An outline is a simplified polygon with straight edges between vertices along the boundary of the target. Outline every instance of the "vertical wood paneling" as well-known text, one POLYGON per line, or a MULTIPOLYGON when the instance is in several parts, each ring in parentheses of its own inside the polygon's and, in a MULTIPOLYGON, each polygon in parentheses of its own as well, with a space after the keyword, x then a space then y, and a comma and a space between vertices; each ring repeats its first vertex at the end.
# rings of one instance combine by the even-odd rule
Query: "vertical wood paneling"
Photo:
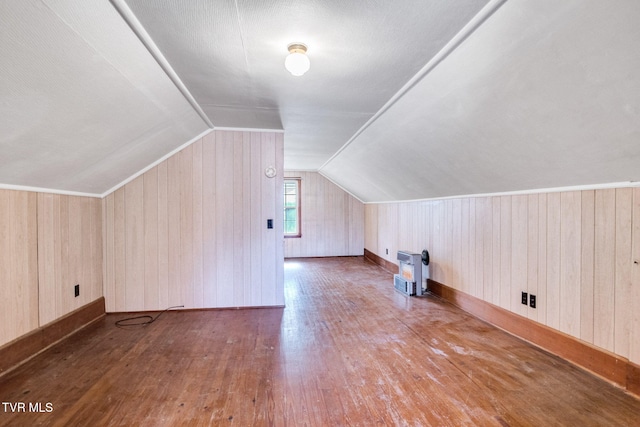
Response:
POLYGON ((461 271, 463 270, 462 261, 462 204, 460 199, 453 199, 451 202, 451 216, 452 236, 450 258, 451 269, 448 283, 450 283, 456 289, 462 290, 461 279, 461 271))
MULTIPOLYGON (((84 290, 89 290, 82 281, 82 225, 85 215, 82 215, 82 198, 78 197, 68 197, 68 216, 66 220, 68 224, 68 236, 66 264, 67 274, 67 281, 61 285, 68 293, 73 294, 73 287, 76 283, 81 285, 81 296, 84 290)), ((67 302, 66 308, 69 312, 76 308, 76 298, 65 298, 64 291, 60 297, 67 302)))
MULTIPOLYGON (((249 194, 249 198, 251 202, 250 215, 251 228, 250 232, 252 241, 259 239, 263 232, 264 225, 261 207, 262 197, 262 190, 261 181, 263 176, 261 146, 262 148, 261 135, 253 132, 250 136, 251 162, 250 166, 251 186, 249 194)), ((251 283, 251 300, 250 305, 257 306, 262 303, 262 249, 260 245, 252 244, 250 249, 251 253, 250 279, 251 283)))
POLYGON ((31 329, 32 325, 42 326, 44 324, 39 321, 38 299, 38 287, 33 285, 38 282, 38 259, 37 252, 38 242, 37 225, 38 221, 37 216, 37 195, 31 192, 18 192, 16 191, 14 195, 17 199, 15 206, 20 206, 22 210, 20 218, 16 218, 16 226, 24 229, 21 240, 17 246, 18 251, 14 253, 13 257, 22 257, 26 252, 26 257, 22 258, 24 262, 22 269, 22 290, 21 294, 25 299, 23 307, 25 307, 25 312, 23 327, 31 329))
MULTIPOLYGON (((262 207, 263 229, 262 248, 267 260, 262 266, 263 293, 262 298, 263 304, 273 305, 278 303, 279 290, 274 287, 277 277, 276 269, 283 264, 279 258, 279 247, 283 239, 282 224, 277 221, 284 209, 283 204, 283 192, 275 186, 281 181, 282 173, 278 173, 275 178, 269 178, 262 174, 261 179, 264 184, 262 188, 262 207), (274 220, 274 229, 266 229, 266 222, 269 218, 274 220)), ((262 159, 263 165, 261 169, 263 171, 269 166, 276 166, 276 157, 279 153, 273 134, 261 134, 262 148, 262 159)))
MULTIPOLYGON (((157 308, 165 308, 171 306, 169 294, 169 246, 168 187, 168 162, 166 160, 157 166, 157 238, 158 272, 157 277, 158 299, 157 308)), ((146 286, 153 287, 154 283, 150 283, 146 286)))
POLYGON ((410 246, 411 250, 417 253, 421 253, 421 251, 425 246, 424 241, 425 239, 424 224, 421 219, 420 212, 420 207, 419 203, 407 203, 408 212, 408 220, 410 224, 410 240, 411 244, 410 246))
POLYGON ((470 203, 469 199, 461 199, 460 232, 460 258, 461 256, 459 274, 460 285, 463 292, 471 293, 470 278, 470 232, 470 203))
POLYGON ((561 197, 560 255, 560 282, 559 305, 559 327, 561 331, 576 337, 580 336, 581 284, 581 258, 582 254, 581 237, 581 216, 582 212, 580 192, 562 192, 561 197))
MULTIPOLYGON (((12 293, 14 287, 11 268, 11 264, 14 260, 9 256, 4 256, 0 258, 0 277, 3 281, 12 285, 0 286, 0 300, 3 309, 0 312, 0 345, 5 344, 25 332, 20 330, 13 312, 13 306, 12 293)), ((9 192, 6 190, 0 190, 0 254, 11 254, 10 240, 11 232, 11 216, 15 214, 11 210, 11 206, 9 200, 9 192)))
MULTIPOLYGON (((81 295, 86 293, 85 297, 92 300, 91 295, 93 286, 91 284, 91 224, 92 214, 90 198, 81 196, 80 201, 81 222, 80 233, 81 246, 80 253, 79 265, 76 269, 78 273, 79 283, 83 284, 82 288, 84 291, 81 295)), ((80 301, 84 300, 80 298, 75 298, 75 309, 79 308, 83 305, 80 301)))
POLYGON ((186 308, 196 308, 194 304, 194 282, 193 278, 194 262, 193 246, 194 242, 193 223, 193 143, 178 153, 180 173, 179 175, 180 211, 180 220, 179 224, 180 232, 180 253, 179 257, 180 271, 180 287, 182 291, 182 301, 186 308))
POLYGON ((381 204, 378 214, 378 220, 381 227, 378 240, 379 251, 378 252, 382 258, 392 262, 396 262, 396 254, 398 249, 397 245, 398 223, 398 204, 381 204))
POLYGON ((187 308, 280 305, 284 304, 283 283, 282 202, 282 135, 273 133, 233 132, 216 131, 191 145, 104 199, 106 248, 113 242, 113 249, 106 250, 105 261, 105 277, 114 276, 113 284, 105 285, 105 296, 110 311, 141 310, 157 310, 184 304, 187 308), (279 172, 275 179, 265 177, 264 170, 267 166, 276 166, 279 172), (274 230, 267 230, 265 221, 274 218, 274 230), (141 233, 137 218, 143 219, 144 226, 141 233))
POLYGON ((144 270, 145 263, 144 248, 143 244, 144 240, 143 177, 139 177, 126 186, 124 202, 125 206, 125 287, 125 306, 127 311, 136 311, 144 308, 144 270))
POLYGON ((104 296, 103 283, 103 277, 104 265, 103 260, 104 236, 103 232, 102 201, 96 198, 90 200, 92 212, 91 233, 91 278, 92 290, 90 300, 93 301, 104 296))
POLYGON ((364 247, 368 250, 376 254, 378 250, 378 204, 364 204, 364 220, 366 229, 365 230, 364 247))
POLYGON ((37 241, 38 258, 37 263, 39 306, 39 320, 40 326, 51 322, 101 297, 103 293, 103 279, 102 270, 103 266, 102 221, 101 200, 92 198, 49 194, 37 194, 37 226, 33 225, 33 232, 38 234, 37 241), (75 284, 80 285, 80 295, 75 298, 74 289, 75 284))
POLYGON ((37 244, 38 235, 37 220, 37 197, 35 193, 7 190, 0 190, 0 255, 0 295, 1 299, 0 322, 0 346, 36 328, 39 322, 37 244))
POLYGON ((425 248, 429 250, 433 247, 433 241, 434 237, 432 232, 431 225, 433 221, 432 218, 432 204, 427 202, 421 202, 421 210, 423 213, 422 221, 424 233, 426 237, 425 248))
POLYGON ((431 217, 432 219, 431 232, 433 236, 432 245, 430 252, 431 262, 430 261, 429 271, 433 279, 440 282, 445 283, 444 270, 443 264, 445 263, 444 257, 444 202, 440 201, 431 202, 431 217))
MULTIPOLYGON (((632 283, 631 285, 633 290, 632 301, 640 301, 640 188, 633 188, 632 227, 632 283)), ((629 360, 634 363, 640 365, 640 310, 634 309, 632 312, 631 322, 632 326, 631 328, 629 360)))
POLYGON ((202 202, 203 210, 203 307, 217 307, 217 289, 218 288, 216 263, 217 257, 217 232, 216 228, 217 212, 216 191, 217 187, 216 180, 216 145, 215 134, 210 134, 204 137, 202 150, 203 162, 202 160, 203 167, 202 171, 203 175, 203 198, 202 202))
MULTIPOLYGON (((167 253, 168 259, 168 306, 175 306, 184 305, 184 301, 182 293, 181 266, 180 260, 181 248, 181 229, 180 220, 181 216, 180 177, 180 158, 177 154, 167 159, 167 195, 168 249, 167 253)), ((122 311, 123 307, 119 306, 118 311, 122 311)))
POLYGON ((524 195, 512 196, 512 232, 511 247, 512 251, 511 264, 511 293, 510 297, 511 311, 515 312, 523 316, 527 317, 527 305, 521 304, 521 292, 526 291, 528 286, 527 276, 528 270, 528 251, 529 247, 528 242, 529 235, 528 234, 528 196, 524 195))
POLYGON ((478 242, 477 241, 478 234, 476 226, 477 211, 477 199, 475 198, 469 200, 469 221, 468 242, 469 252, 468 261, 469 265, 467 271, 466 281, 468 293, 474 296, 478 296, 478 283, 476 263, 476 255, 478 242))
POLYGON ((482 238, 483 244, 480 253, 482 256, 481 264, 483 273, 482 278, 482 289, 478 296, 484 300, 488 300, 492 287, 491 285, 493 281, 492 276, 492 257, 493 215, 491 198, 484 198, 480 199, 481 212, 482 210, 481 221, 477 223, 482 225, 482 238))
POLYGON ((583 191, 581 194, 581 244, 580 275, 580 338, 588 342, 593 342, 593 330, 594 326, 593 322, 594 300, 594 275, 595 221, 595 191, 583 191))
MULTIPOLYGON (((59 234, 54 238, 59 244, 56 253, 56 268, 55 273, 57 282, 62 287, 68 289, 70 280, 69 269, 69 197, 58 197, 59 208, 58 209, 59 215, 54 220, 54 227, 59 230, 59 234)), ((61 288, 56 294, 56 309, 60 312, 68 312, 72 310, 72 302, 67 298, 61 288)))
POLYGON ((496 305, 500 306, 500 291, 502 275, 501 270, 501 201, 500 197, 491 197, 492 211, 492 279, 488 289, 488 301, 496 305))
POLYGON ((233 224, 233 215, 227 214, 233 211, 234 192, 236 191, 233 172, 234 165, 233 148, 233 136, 231 132, 222 132, 216 135, 216 212, 216 227, 217 281, 218 285, 217 292, 217 298, 219 306, 224 307, 232 306, 234 293, 233 288, 233 262, 234 254, 233 239, 234 235, 233 224))
MULTIPOLYGON (((262 253, 266 255, 265 260, 262 264, 262 268, 261 275, 262 281, 269 281, 275 280, 276 275, 274 262, 276 258, 276 241, 274 238, 277 232, 275 228, 278 224, 274 215, 275 202, 277 195, 276 188, 264 184, 261 188, 261 216, 262 220, 261 229, 261 233, 262 237, 261 241, 262 253), (267 219, 273 219, 274 223, 274 229, 266 229, 266 223, 267 219)), ((261 143, 261 171, 270 166, 275 166, 276 149, 272 138, 265 135, 260 135, 261 143)), ((276 299, 275 290, 270 286, 263 286, 262 291, 262 301, 268 304, 275 304, 276 299)), ((260 179, 263 182, 276 179, 266 177, 263 172, 260 179)), ((281 205, 283 210, 283 205, 277 204, 280 208, 281 205)))
POLYGON ((103 253, 101 200, 92 198, 8 190, 0 190, 0 346, 51 322, 102 296, 103 282, 102 258, 103 253), (74 297, 75 284, 80 284, 80 296, 74 297))
POLYGON ((454 200, 449 199, 444 201, 444 229, 443 252, 443 279, 453 287, 457 286, 457 281, 454 274, 453 255, 453 248, 455 243, 454 234, 454 200))
POLYGON ((560 324, 560 273, 561 251, 561 193, 549 193, 547 199, 547 290, 545 302, 546 307, 542 307, 538 306, 538 310, 543 309, 546 313, 546 325, 558 329, 560 324))
POLYGON ((535 313, 531 313, 531 318, 538 321, 539 323, 546 324, 546 309, 545 309, 547 298, 547 244, 548 238, 547 215, 547 194, 540 194, 538 198, 538 228, 539 232, 538 237, 538 287, 536 296, 537 298, 537 307, 535 313))
MULTIPOLYGON (((252 172, 251 165, 251 134, 245 131, 241 140, 242 148, 242 166, 243 170, 242 179, 242 209, 244 221, 241 225, 243 231, 242 236, 243 236, 242 245, 244 259, 251 259, 251 244, 252 240, 251 235, 252 230, 251 215, 251 176, 252 172)), ((247 266, 242 265, 242 285, 243 290, 242 295, 243 296, 241 304, 244 306, 252 306, 252 291, 253 285, 251 281, 251 269, 247 266)))
MULTIPOLYGON (((314 172, 294 171, 285 171, 285 177, 301 179, 301 216, 302 238, 285 238, 285 257, 309 257, 362 255, 364 246, 364 204, 353 197, 318 173, 314 172)), ((375 248, 370 250, 377 252, 375 248)))
POLYGON ((615 190, 595 190, 595 248, 594 257, 597 261, 594 265, 594 344, 610 351, 614 351, 614 324, 615 308, 614 304, 615 286, 615 233, 616 223, 615 190))
POLYGON ((365 212, 364 214, 365 205, 361 202, 348 194, 344 194, 348 201, 348 216, 344 216, 349 228, 349 243, 347 249, 346 255, 362 255, 365 244, 364 241, 365 232, 364 227, 365 222, 364 219, 365 212))
POLYGON ((126 240, 125 219, 125 204, 124 200, 125 188, 120 188, 114 192, 114 257, 113 261, 114 265, 114 294, 109 296, 114 299, 114 304, 116 310, 125 311, 126 309, 125 295, 126 289, 126 279, 125 281, 126 268, 125 263, 126 251, 125 238, 126 240))
MULTIPOLYGON (((332 199, 326 190, 325 180, 316 180, 316 186, 318 205, 322 211, 320 212, 329 211, 333 208, 332 199)), ((327 230, 321 225, 320 218, 317 218, 316 223, 317 246, 321 252, 326 252, 331 250, 331 243, 327 241, 327 230)), ((331 214, 328 227, 334 227, 335 218, 331 214)))
POLYGON ((271 139, 275 149, 275 163, 278 173, 269 185, 275 189, 274 217, 276 233, 273 238, 276 249, 274 266, 276 270, 275 279, 270 285, 274 288, 275 298, 275 304, 280 305, 285 305, 284 290, 284 244, 283 240, 284 226, 284 207, 283 203, 284 197, 284 184, 283 173, 280 172, 284 170, 284 133, 275 133, 271 139))
POLYGON ((400 250, 410 250, 412 243, 413 238, 409 234, 410 225, 409 222, 409 218, 408 203, 400 203, 397 205, 398 215, 398 219, 397 236, 399 241, 404 242, 404 246, 398 249, 400 250))
MULTIPOLYGON (((538 296, 539 266, 539 203, 539 199, 537 194, 527 195, 527 274, 526 291, 530 294, 538 296)), ((537 309, 530 308, 527 304, 526 309, 526 316, 533 320, 537 320, 537 309)))
POLYGON ((105 300, 105 307, 106 311, 115 311, 116 303, 114 296, 116 295, 115 274, 115 193, 111 193, 103 199, 103 214, 104 246, 104 294, 112 296, 111 298, 105 300))
POLYGON ((158 198, 158 168, 154 168, 142 176, 143 180, 144 234, 144 306, 159 306, 159 288, 158 283, 160 267, 158 262, 159 258, 158 249, 159 224, 158 219, 159 215, 158 198))
MULTIPOLYGON (((51 322, 57 318, 56 299, 56 275, 51 273, 55 271, 56 266, 55 262, 55 258, 56 249, 55 244, 40 244, 38 247, 38 268, 39 276, 38 280, 39 296, 39 320, 44 324, 51 322)), ((54 202, 59 196, 51 194, 38 193, 38 242, 55 242, 54 235, 54 218, 56 214, 54 206, 54 202)), ((9 253, 2 250, 3 254, 9 253)))
POLYGON ((500 265, 501 269, 500 290, 500 306, 509 308, 511 304, 511 279, 512 235, 512 222, 511 224, 512 214, 511 197, 507 196, 500 196, 500 235, 501 239, 500 244, 500 265))
MULTIPOLYGON (((233 301, 244 301, 244 270, 243 266, 244 260, 244 221, 245 223, 243 197, 233 197, 232 201, 233 221, 233 235, 232 239, 233 243, 232 249, 233 259, 233 283, 241 286, 233 286, 233 301)), ((243 180, 244 173, 243 166, 243 134, 238 132, 234 132, 232 141, 233 155, 233 168, 232 172, 234 187, 234 193, 239 194, 243 194, 243 180)))
POLYGON ((636 301, 632 300, 633 294, 631 277, 632 273, 631 267, 632 263, 632 189, 628 188, 616 189, 615 243, 615 267, 614 304, 615 310, 614 333, 614 352, 625 357, 629 357, 633 310, 637 311, 636 301))
POLYGON ((193 150, 192 155, 192 228, 193 235, 192 242, 193 269, 192 274, 193 288, 192 292, 193 304, 195 308, 204 308, 204 284, 203 279, 204 271, 203 248, 204 246, 203 233, 203 140, 198 140, 192 146, 193 150))

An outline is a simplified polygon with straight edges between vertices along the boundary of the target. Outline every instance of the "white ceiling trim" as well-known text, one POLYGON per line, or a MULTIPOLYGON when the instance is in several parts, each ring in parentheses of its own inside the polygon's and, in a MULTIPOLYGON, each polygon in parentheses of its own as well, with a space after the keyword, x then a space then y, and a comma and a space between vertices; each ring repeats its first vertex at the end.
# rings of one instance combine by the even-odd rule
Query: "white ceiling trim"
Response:
POLYGON ((265 129, 253 128, 233 127, 214 127, 213 130, 220 131, 228 131, 251 132, 267 132, 280 133, 284 133, 286 132, 282 129, 265 129))
POLYGON ((210 128, 214 128, 213 124, 171 66, 142 25, 125 2, 122 0, 109 0, 114 7, 159 65, 176 87, 180 91, 187 101, 202 119, 210 128))
POLYGON ((350 139, 327 160, 317 171, 320 171, 331 162, 370 126, 400 99, 452 53, 490 17, 503 5, 508 1, 506 0, 492 0, 466 25, 420 70, 394 95, 357 131, 352 135, 350 139))
POLYGON ((366 204, 388 204, 399 203, 418 202, 468 198, 494 197, 499 196, 526 195, 535 194, 580 191, 625 188, 635 188, 640 187, 640 182, 636 181, 599 184, 571 186, 539 189, 522 190, 514 191, 491 193, 476 194, 460 195, 409 200, 379 201, 363 202, 366 204))
POLYGON ((0 184, 0 190, 8 190, 21 191, 42 193, 63 195, 74 196, 89 197, 94 198, 103 198, 104 196, 100 194, 86 193, 70 191, 44 188, 34 187, 16 185, 0 184))

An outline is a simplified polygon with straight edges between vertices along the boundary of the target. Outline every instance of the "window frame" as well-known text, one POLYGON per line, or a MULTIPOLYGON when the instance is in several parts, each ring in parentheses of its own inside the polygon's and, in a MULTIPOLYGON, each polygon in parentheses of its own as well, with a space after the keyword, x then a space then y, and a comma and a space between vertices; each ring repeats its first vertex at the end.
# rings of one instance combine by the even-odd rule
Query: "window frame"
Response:
POLYGON ((297 197, 297 201, 296 205, 297 211, 297 233, 285 233, 286 227, 284 226, 286 221, 286 204, 283 208, 283 232, 284 238, 302 238, 301 209, 301 202, 302 182, 301 178, 297 177, 285 177, 283 184, 283 205, 286 194, 284 193, 286 184, 289 181, 296 181, 297 197))

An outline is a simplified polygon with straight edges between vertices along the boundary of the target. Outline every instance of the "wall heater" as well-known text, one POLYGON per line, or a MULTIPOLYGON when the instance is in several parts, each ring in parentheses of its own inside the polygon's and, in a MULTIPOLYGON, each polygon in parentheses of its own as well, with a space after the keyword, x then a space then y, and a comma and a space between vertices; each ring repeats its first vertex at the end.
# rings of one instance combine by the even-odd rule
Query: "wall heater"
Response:
POLYGON ((422 286, 422 254, 414 254, 407 251, 397 251, 397 259, 399 262, 399 273, 394 275, 394 286, 396 290, 407 295, 412 296, 416 295, 420 297, 423 293, 422 286))

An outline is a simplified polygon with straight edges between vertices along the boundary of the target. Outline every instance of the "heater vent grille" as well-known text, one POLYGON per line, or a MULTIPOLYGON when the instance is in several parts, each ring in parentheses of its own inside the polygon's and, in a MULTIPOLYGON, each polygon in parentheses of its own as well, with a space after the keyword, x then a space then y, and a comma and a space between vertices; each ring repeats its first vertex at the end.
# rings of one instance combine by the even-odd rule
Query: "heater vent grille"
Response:
POLYGON ((412 296, 416 295, 416 283, 407 281, 405 278, 400 275, 396 274, 394 276, 394 286, 396 290, 406 295, 412 296))

